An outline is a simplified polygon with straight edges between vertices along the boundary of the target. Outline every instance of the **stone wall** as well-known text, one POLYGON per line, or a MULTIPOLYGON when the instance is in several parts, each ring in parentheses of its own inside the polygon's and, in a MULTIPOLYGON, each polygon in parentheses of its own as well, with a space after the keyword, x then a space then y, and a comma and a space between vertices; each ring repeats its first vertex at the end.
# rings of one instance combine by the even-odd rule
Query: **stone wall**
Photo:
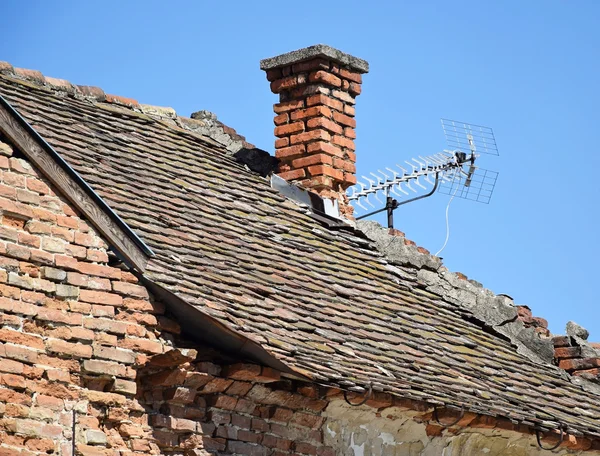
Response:
MULTIPOLYGON (((426 419, 429 415, 401 406, 394 406, 377 411, 367 406, 351 407, 342 400, 337 399, 330 403, 324 413, 326 420, 323 427, 324 443, 336 449, 336 454, 342 456, 503 456, 535 456, 580 454, 582 448, 589 449, 592 444, 567 439, 564 445, 554 451, 546 451, 539 448, 534 435, 515 431, 511 423, 486 417, 464 416, 469 427, 463 428, 451 427, 446 429, 426 419)), ((541 442, 546 447, 551 447, 557 443, 556 436, 550 436, 541 442)), ((441 423, 451 423, 455 420, 449 417, 447 422, 445 418, 440 418, 441 423)), ((585 455, 600 454, 600 451, 586 451, 585 455)))

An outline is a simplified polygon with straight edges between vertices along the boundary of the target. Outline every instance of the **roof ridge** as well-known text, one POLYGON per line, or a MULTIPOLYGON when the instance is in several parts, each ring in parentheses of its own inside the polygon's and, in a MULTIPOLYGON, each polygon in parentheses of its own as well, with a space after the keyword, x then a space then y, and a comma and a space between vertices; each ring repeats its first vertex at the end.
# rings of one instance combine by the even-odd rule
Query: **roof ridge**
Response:
POLYGON ((219 121, 214 113, 207 111, 199 111, 194 113, 189 117, 178 115, 174 108, 139 103, 136 99, 106 93, 101 88, 94 86, 78 85, 63 79, 46 76, 37 70, 16 67, 5 61, 0 61, 0 74, 18 82, 25 81, 41 88, 49 89, 60 95, 95 102, 112 104, 136 112, 142 113, 161 120, 171 120, 180 128, 208 137, 220 144, 232 155, 242 149, 257 149, 255 145, 247 142, 245 137, 237 133, 237 131, 219 121))

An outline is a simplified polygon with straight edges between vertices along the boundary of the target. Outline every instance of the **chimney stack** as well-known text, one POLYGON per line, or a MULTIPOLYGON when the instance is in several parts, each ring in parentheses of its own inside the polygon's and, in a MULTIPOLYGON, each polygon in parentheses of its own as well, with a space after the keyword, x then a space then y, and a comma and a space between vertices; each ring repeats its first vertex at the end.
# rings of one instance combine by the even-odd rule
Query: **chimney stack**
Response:
POLYGON ((318 194, 324 198, 332 198, 338 200, 341 215, 352 219, 352 208, 348 203, 345 190, 356 183, 355 125, 355 99, 361 92, 362 74, 368 72, 368 62, 325 45, 316 45, 260 61, 260 68, 266 71, 272 92, 280 95, 280 102, 274 105, 275 117, 275 155, 280 161, 279 176, 318 194))

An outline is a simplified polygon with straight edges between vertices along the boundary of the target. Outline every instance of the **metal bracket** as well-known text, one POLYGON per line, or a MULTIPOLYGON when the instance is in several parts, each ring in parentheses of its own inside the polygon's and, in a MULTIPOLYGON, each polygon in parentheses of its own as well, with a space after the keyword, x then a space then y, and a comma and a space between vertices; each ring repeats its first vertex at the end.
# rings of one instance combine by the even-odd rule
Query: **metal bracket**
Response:
POLYGON ((399 202, 395 199, 389 196, 386 199, 386 204, 383 208, 369 213, 356 218, 358 220, 363 219, 387 210, 388 228, 394 228, 393 211, 402 205, 407 204, 414 201, 426 198, 434 194, 438 187, 439 181, 439 171, 435 175, 435 181, 433 189, 429 193, 403 201, 399 202))

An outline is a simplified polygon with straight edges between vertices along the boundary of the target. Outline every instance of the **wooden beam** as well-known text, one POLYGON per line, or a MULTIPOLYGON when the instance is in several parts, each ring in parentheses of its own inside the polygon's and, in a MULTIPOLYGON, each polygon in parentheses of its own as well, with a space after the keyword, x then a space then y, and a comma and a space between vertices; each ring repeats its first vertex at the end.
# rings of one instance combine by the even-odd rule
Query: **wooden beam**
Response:
POLYGON ((30 161, 55 187, 97 230, 128 264, 143 273, 151 252, 133 232, 70 166, 46 143, 4 99, 0 96, 0 130, 30 161), (146 247, 146 253, 139 244, 146 247))

